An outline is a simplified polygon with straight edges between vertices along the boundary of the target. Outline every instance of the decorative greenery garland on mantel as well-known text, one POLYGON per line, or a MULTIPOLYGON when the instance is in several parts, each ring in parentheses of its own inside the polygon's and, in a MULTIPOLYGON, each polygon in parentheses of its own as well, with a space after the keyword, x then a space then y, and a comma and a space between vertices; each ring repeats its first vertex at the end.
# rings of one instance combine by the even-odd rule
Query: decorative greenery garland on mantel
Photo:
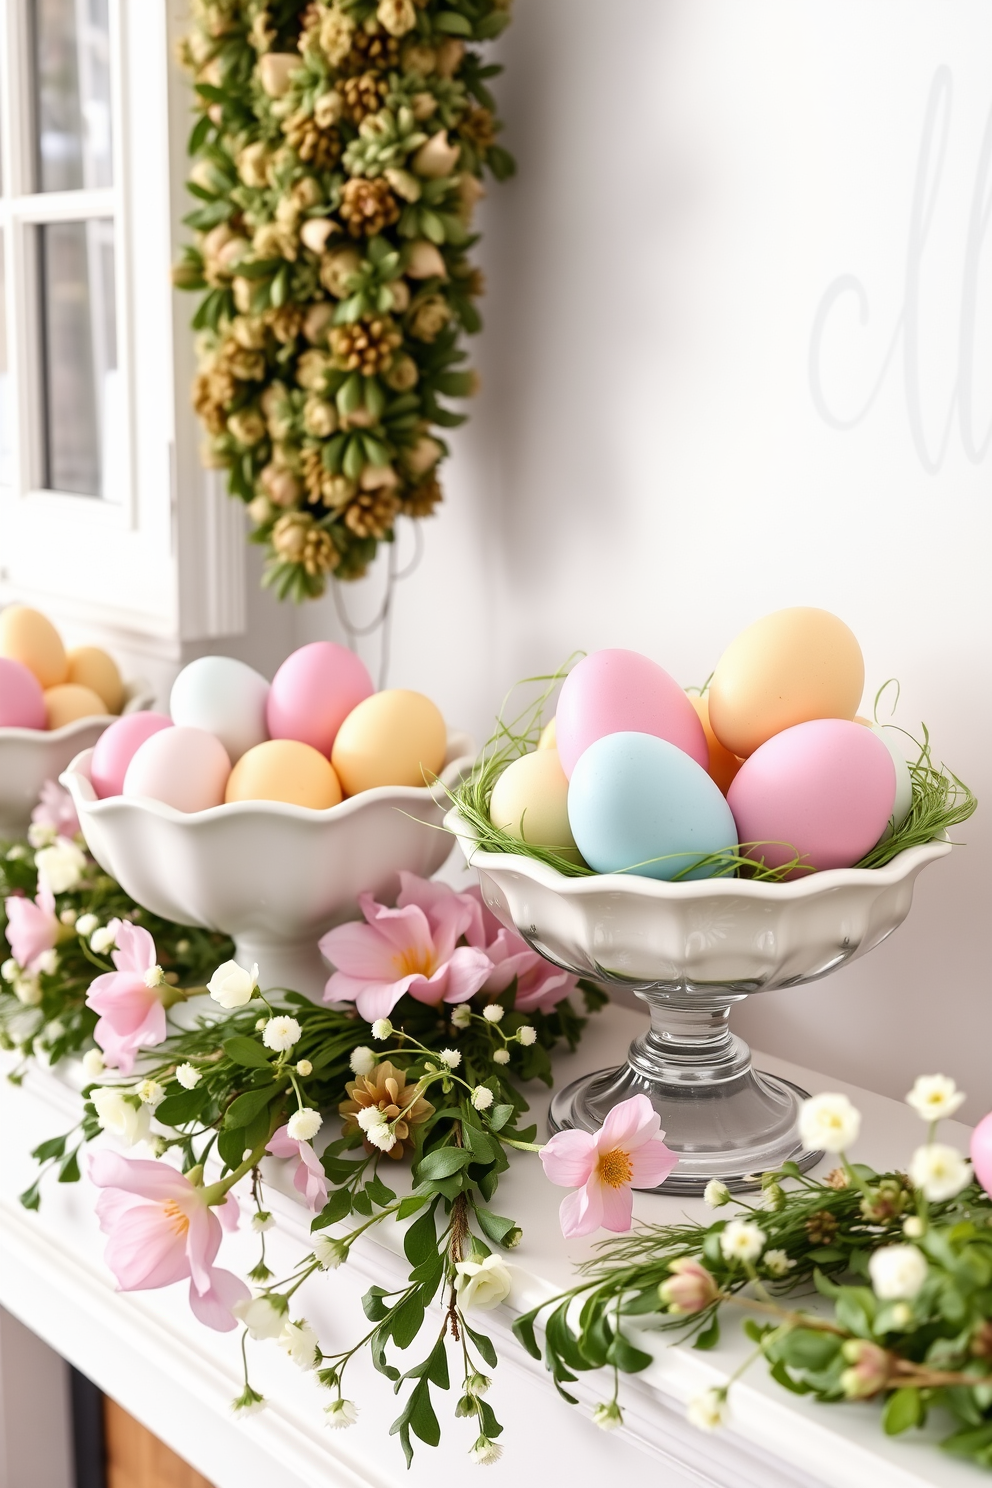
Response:
POLYGON ((193 323, 198 335, 194 404, 207 432, 205 461, 228 472, 229 492, 245 501, 269 560, 264 582, 281 598, 300 600, 322 594, 329 579, 363 575, 382 541, 393 541, 397 516, 429 516, 442 498, 436 468, 448 449, 436 431, 465 421, 439 400, 470 396, 477 384, 459 344, 461 332, 478 332, 482 277, 469 258, 472 216, 485 170, 501 180, 513 173, 513 158, 495 142, 500 126, 487 82, 502 69, 484 63, 472 44, 494 39, 510 21, 506 0, 195 0, 194 24, 181 49, 201 113, 188 143, 195 161, 188 187, 199 203, 185 220, 198 236, 175 269, 177 286, 203 293, 193 323))

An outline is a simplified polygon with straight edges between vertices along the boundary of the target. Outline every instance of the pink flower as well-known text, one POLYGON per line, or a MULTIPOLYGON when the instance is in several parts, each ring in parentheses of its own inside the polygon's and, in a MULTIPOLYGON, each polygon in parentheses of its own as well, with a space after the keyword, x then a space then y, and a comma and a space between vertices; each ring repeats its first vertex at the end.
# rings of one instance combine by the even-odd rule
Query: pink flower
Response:
POLYGON ((484 903, 480 888, 476 884, 465 892, 476 901, 478 912, 466 934, 469 944, 484 949, 494 968, 481 989, 495 999, 516 978, 515 1010, 521 1012, 540 1011, 547 1014, 574 989, 579 978, 556 967, 530 948, 521 937, 501 924, 484 903))
POLYGON ((157 1046, 166 1036, 166 1015, 160 996, 155 944, 148 930, 114 918, 107 927, 116 935, 117 948, 111 956, 118 971, 97 976, 88 989, 86 1004, 100 1015, 94 1034, 95 1041, 103 1050, 106 1063, 126 1074, 131 1074, 139 1048, 157 1046))
POLYGON ((57 836, 73 839, 80 831, 80 826, 71 795, 53 780, 47 780, 42 787, 38 803, 32 811, 31 820, 34 825, 51 829, 57 836))
POLYGON ((328 1182, 321 1163, 310 1142, 292 1139, 288 1134, 288 1125, 282 1125, 270 1139, 266 1150, 277 1158, 297 1158, 298 1162, 293 1181, 296 1189, 304 1196, 311 1211, 316 1212, 324 1207, 328 1194, 328 1182))
POLYGON ((41 958, 56 945, 60 924, 55 912, 55 897, 45 880, 40 880, 36 899, 32 900, 22 895, 9 896, 5 901, 5 911, 7 918, 6 936, 14 959, 21 968, 31 973, 38 971, 41 958))
POLYGON ((238 1302, 250 1298, 249 1288, 231 1272, 213 1266, 222 1239, 222 1228, 235 1229, 238 1221, 238 1204, 230 1192, 217 1215, 205 1203, 204 1191, 164 1162, 129 1160, 111 1152, 99 1151, 89 1157, 88 1174, 95 1185, 103 1189, 95 1210, 102 1230, 109 1236, 104 1257, 123 1291, 155 1289, 189 1278, 191 1310, 200 1322, 219 1331, 229 1331, 237 1325, 230 1309, 238 1302))
POLYGON ((366 923, 349 923, 331 930, 320 940, 320 952, 338 969, 329 977, 324 994, 325 1001, 354 1001, 359 1013, 368 1023, 387 1016, 405 993, 430 1006, 467 1001, 482 985, 492 970, 492 961, 482 949, 457 944, 478 915, 476 902, 448 887, 401 872, 401 892, 394 910, 377 903, 368 892, 358 897, 366 923))
POLYGON ((565 1239, 583 1236, 601 1227, 620 1233, 630 1229, 632 1217, 632 1185, 650 1189, 662 1183, 676 1165, 677 1155, 663 1144, 659 1117, 644 1094, 637 1094, 612 1108, 599 1132, 591 1134, 577 1130, 563 1130, 554 1135, 540 1153, 546 1176, 556 1185, 578 1189, 564 1199, 560 1207, 560 1222, 565 1239))

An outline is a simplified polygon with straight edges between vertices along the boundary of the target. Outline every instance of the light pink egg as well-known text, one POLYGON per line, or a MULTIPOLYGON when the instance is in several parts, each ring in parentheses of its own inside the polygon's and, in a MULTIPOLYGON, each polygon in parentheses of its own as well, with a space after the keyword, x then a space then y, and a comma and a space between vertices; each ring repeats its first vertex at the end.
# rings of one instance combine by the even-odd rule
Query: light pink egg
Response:
POLYGON ((215 736, 197 728, 173 726, 154 734, 138 748, 127 768, 123 784, 123 796, 152 798, 189 814, 223 804, 227 780, 231 772, 230 759, 224 747, 215 736))
POLYGON ((643 654, 623 649, 605 649, 588 655, 573 669, 563 684, 556 712, 557 747, 564 771, 569 779, 580 756, 593 743, 606 735, 623 732, 648 734, 666 740, 689 755, 706 770, 709 757, 704 730, 696 712, 682 688, 659 666, 643 654))
POLYGON ((100 737, 94 748, 90 768, 90 778, 97 796, 102 799, 122 793, 125 775, 132 758, 140 746, 153 735, 173 726, 170 718, 160 713, 146 711, 123 716, 110 725, 100 737))
POLYGON ((992 1112, 977 1123, 972 1134, 970 1149, 970 1154, 977 1180, 988 1194, 992 1197, 992 1112))
POLYGON ((360 658, 346 648, 332 642, 314 642, 295 651, 282 664, 273 678, 267 701, 267 723, 271 739, 292 739, 309 744, 329 758, 338 729, 345 717, 375 691, 372 679, 360 658))
POLYGON ((0 727, 23 728, 41 730, 46 729, 46 711, 43 692, 40 684, 31 671, 19 661, 7 658, 0 658, 0 727))
MULTIPOLYGON (((771 866, 780 866, 798 853, 807 864, 819 870, 852 866, 878 842, 893 811, 896 785, 895 768, 886 745, 869 730, 851 720, 825 719, 800 723, 773 736, 750 755, 731 784, 727 799, 737 824, 740 842, 769 844, 751 852, 771 866)), ((808 876, 802 867, 790 876, 797 878, 808 876)))

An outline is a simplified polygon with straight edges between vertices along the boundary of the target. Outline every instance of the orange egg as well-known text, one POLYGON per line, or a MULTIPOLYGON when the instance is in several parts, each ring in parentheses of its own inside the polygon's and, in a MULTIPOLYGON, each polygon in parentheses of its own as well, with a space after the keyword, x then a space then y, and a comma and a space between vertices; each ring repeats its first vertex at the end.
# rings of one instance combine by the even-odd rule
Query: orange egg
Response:
POLYGON ((708 773, 724 794, 726 794, 743 761, 724 747, 714 733, 709 720, 709 711, 707 695, 688 693, 689 700, 692 704, 703 726, 708 748, 708 773))
POLYGON ((74 683, 65 683, 45 689, 44 697, 48 730, 55 730, 82 719, 105 715, 109 711, 103 699, 91 688, 74 683))
POLYGON ((124 688, 120 673, 114 660, 106 651, 94 646, 81 646, 70 650, 67 655, 68 671, 67 681, 91 688, 101 697, 111 713, 120 714, 124 700, 124 688))
POLYGON ((339 804, 342 799, 341 787, 336 773, 329 761, 312 746, 295 740, 270 740, 257 745, 246 751, 235 764, 228 779, 225 794, 225 802, 260 800, 284 802, 320 811, 339 804))
POLYGON ((40 612, 25 606, 11 605, 0 611, 0 656, 21 662, 35 675, 44 690, 66 682, 68 674, 67 658, 61 638, 52 623, 40 612))
POLYGON ((332 749, 331 760, 346 796, 380 786, 425 786, 441 771, 446 754, 447 736, 443 717, 433 702, 421 693, 399 689, 392 689, 373 694, 357 705, 341 724, 332 749))

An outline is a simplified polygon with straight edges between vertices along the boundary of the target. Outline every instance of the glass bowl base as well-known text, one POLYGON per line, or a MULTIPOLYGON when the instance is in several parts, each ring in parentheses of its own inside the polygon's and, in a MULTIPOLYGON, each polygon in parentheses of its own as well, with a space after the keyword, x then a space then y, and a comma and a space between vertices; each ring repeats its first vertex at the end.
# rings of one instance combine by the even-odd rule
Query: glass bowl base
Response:
POLYGON ((808 1093, 782 1077, 754 1070, 748 1062, 723 1078, 689 1082, 654 1078, 630 1062, 618 1068, 598 1071, 575 1081, 553 1095, 549 1113, 550 1133, 569 1128, 596 1132, 613 1106, 637 1094, 646 1095, 660 1116, 667 1146, 679 1155, 678 1164, 657 1192, 668 1194, 701 1194, 712 1179, 721 1181, 734 1193, 760 1188, 761 1174, 792 1160, 803 1172, 817 1163, 824 1154, 804 1150, 798 1135, 798 1111, 808 1093))

